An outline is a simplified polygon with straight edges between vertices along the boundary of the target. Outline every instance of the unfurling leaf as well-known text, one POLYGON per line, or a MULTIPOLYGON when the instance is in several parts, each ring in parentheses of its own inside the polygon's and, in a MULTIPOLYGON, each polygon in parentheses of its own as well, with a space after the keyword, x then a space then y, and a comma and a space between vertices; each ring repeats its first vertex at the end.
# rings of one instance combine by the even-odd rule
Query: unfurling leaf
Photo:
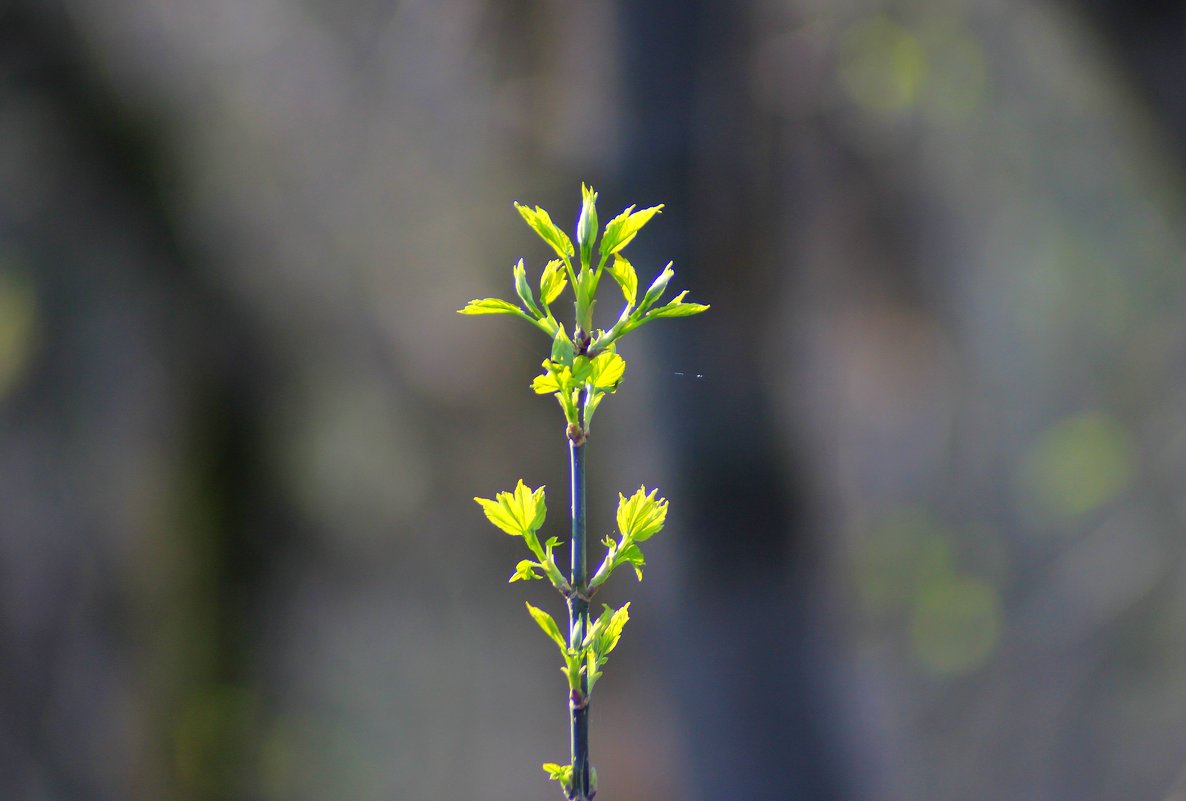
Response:
POLYGON ((548 637, 554 641, 562 651, 567 651, 568 646, 560 631, 559 626, 550 614, 526 602, 526 606, 531 616, 548 637))
POLYGON ((531 386, 534 392, 542 395, 556 393, 560 390, 559 386, 554 375, 549 373, 534 377, 531 386))
POLYGON ((648 494, 643 486, 628 499, 619 493, 619 506, 617 512, 617 521, 619 530, 623 536, 638 542, 645 541, 663 528, 667 511, 667 500, 662 498, 656 499, 657 488, 648 494))
POLYGON ((515 282, 516 292, 523 303, 525 308, 532 313, 535 317, 540 318, 544 316, 536 304, 530 286, 527 281, 526 277, 526 273, 523 260, 521 259, 513 266, 513 273, 515 282))
POLYGON ((526 536, 531 535, 542 526, 546 516, 546 506, 543 486, 533 491, 527 488, 521 479, 513 492, 498 492, 494 500, 475 497, 474 500, 481 505, 487 517, 496 527, 513 536, 526 536))
POLYGON ((509 302, 498 298, 487 298, 470 301, 463 309, 458 310, 459 314, 472 315, 509 314, 525 317, 527 316, 520 308, 509 302))
POLYGON ((660 299, 665 291, 668 283, 675 273, 670 262, 668 264, 652 283, 646 292, 638 307, 638 313, 644 312, 660 299))
POLYGON ((609 606, 605 604, 603 612, 597 622, 595 629, 597 633, 592 642, 592 647, 598 658, 598 663, 604 663, 606 657, 617 645, 624 627, 629 618, 628 610, 631 603, 628 602, 616 611, 609 606))
POLYGON ((667 317, 679 317, 690 316, 708 310, 711 306, 697 303, 684 303, 683 299, 687 294, 686 289, 663 306, 652 310, 646 315, 648 319, 655 319, 667 317))
POLYGON ((636 301, 637 289, 637 275, 631 263, 621 255, 615 255, 614 259, 608 268, 609 273, 619 285, 628 306, 633 307, 636 301))
POLYGON ((544 305, 551 305, 562 292, 567 284, 567 279, 562 269, 562 262, 558 260, 551 260, 545 265, 540 284, 540 298, 544 305))
POLYGON ((664 207, 660 205, 633 212, 634 206, 630 206, 607 224, 602 239, 600 249, 603 259, 619 252, 629 244, 643 226, 664 207))
POLYGON ((542 239, 550 245, 557 254, 563 258, 571 258, 574 254, 573 246, 568 236, 553 223, 547 211, 537 206, 533 209, 515 202, 515 207, 526 222, 542 239))
POLYGON ((548 774, 549 779, 556 781, 561 784, 566 795, 571 796, 572 786, 572 777, 573 769, 571 764, 561 765, 554 763, 544 763, 541 768, 548 774))
POLYGON ((515 573, 509 579, 508 583, 524 580, 537 580, 543 577, 535 571, 541 566, 537 563, 529 560, 522 560, 517 564, 515 573))
POLYGON ((588 266, 590 260, 593 244, 597 234, 598 219, 595 206, 597 194, 593 189, 582 184, 582 209, 578 218, 577 233, 582 265, 588 266))
POLYGON ((564 387, 570 387, 573 382, 571 369, 546 359, 542 364, 545 373, 535 377, 532 382, 532 389, 537 394, 550 394, 564 391, 564 387))

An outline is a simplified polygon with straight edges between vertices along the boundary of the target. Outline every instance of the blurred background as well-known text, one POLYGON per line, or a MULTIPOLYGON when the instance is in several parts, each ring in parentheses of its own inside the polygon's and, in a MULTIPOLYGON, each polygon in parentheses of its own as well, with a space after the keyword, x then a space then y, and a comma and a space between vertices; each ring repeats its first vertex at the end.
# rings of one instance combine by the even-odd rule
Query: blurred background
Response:
POLYGON ((522 255, 534 277, 549 256, 510 203, 542 204, 566 227, 576 221, 581 180, 598 188, 603 221, 630 204, 668 204, 629 250, 644 282, 674 258, 677 284, 713 310, 648 328, 622 345, 630 366, 621 392, 602 408, 590 447, 591 528, 609 533, 617 491, 659 485, 673 518, 652 545, 646 582, 615 578, 606 601, 634 600, 632 619, 592 708, 592 751, 605 801, 864 801, 1169 799, 1186 763, 1186 288, 1182 274, 1186 212, 1186 6, 1161 0, 778 0, 588 3, 557 0, 6 0, 0 7, 0 798, 24 801, 395 801, 559 798, 537 766, 567 758, 565 692, 556 655, 523 611, 524 599, 561 613, 550 589, 506 583, 520 546, 488 525, 471 499, 527 482, 550 486, 550 527, 565 528, 567 457, 559 409, 528 390, 548 343, 512 319, 455 315, 470 298, 511 295, 510 265, 522 255))

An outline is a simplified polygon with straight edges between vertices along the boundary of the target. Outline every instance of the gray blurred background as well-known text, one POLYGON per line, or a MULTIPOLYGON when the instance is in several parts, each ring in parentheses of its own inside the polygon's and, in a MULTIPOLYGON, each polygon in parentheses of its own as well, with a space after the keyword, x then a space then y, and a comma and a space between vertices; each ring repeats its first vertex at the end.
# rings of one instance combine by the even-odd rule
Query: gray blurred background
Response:
POLYGON ((673 510, 642 585, 615 577, 606 601, 634 600, 631 623, 594 700, 592 750, 605 801, 1083 801, 1169 799, 1186 761, 1186 286, 1182 274, 1186 212, 1186 6, 1155 0, 788 0, 624 2, 321 0, 6 0, 0 4, 0 799, 19 801, 398 801, 559 798, 537 766, 567 756, 565 692, 556 654, 523 611, 524 599, 561 613, 550 589, 506 584, 520 547, 488 525, 470 499, 526 482, 550 487, 550 528, 563 530, 567 468, 560 410, 528 389, 548 342, 510 318, 462 318, 453 312, 474 297, 511 296, 510 264, 523 255, 535 277, 549 254, 513 211, 511 200, 544 205, 565 226, 576 220, 582 179, 598 188, 603 220, 631 203, 668 205, 629 250, 644 282, 674 258, 678 284, 712 312, 647 328, 622 346, 630 366, 622 391, 602 407, 590 449, 593 530, 609 533, 617 492, 658 484, 673 510))

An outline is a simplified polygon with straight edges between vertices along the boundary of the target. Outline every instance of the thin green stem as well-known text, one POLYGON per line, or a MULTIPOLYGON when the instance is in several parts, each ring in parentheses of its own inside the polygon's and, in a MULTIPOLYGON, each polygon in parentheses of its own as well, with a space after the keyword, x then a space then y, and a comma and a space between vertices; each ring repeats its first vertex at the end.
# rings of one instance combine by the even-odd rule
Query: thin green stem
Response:
MULTIPOLYGON (((585 443, 570 438, 570 449, 572 513, 571 566, 570 584, 573 590, 568 599, 569 615, 569 645, 578 649, 589 627, 588 581, 586 554, 586 496, 585 443)), ((573 691, 570 696, 571 723, 572 797, 575 801, 587 801, 592 798, 588 746, 588 676, 582 674, 579 691, 573 691)))

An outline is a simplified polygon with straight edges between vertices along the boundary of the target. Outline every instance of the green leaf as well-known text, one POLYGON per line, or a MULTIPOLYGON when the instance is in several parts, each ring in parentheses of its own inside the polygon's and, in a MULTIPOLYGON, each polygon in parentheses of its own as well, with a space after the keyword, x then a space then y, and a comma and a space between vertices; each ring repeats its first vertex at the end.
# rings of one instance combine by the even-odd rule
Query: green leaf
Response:
POLYGON ((633 307, 636 301, 637 289, 637 275, 631 263, 621 255, 615 255, 613 262, 609 266, 608 271, 620 287, 629 307, 633 307))
POLYGON ((638 542, 645 541, 663 528, 667 512, 667 500, 662 498, 656 499, 657 488, 648 494, 643 486, 628 499, 620 493, 617 520, 619 530, 623 536, 638 542))
POLYGON ((608 223, 603 234, 600 250, 603 258, 619 252, 631 242, 641 228, 655 215, 661 212, 662 205, 651 207, 635 212, 633 204, 608 223))
POLYGON ((548 775, 549 779, 556 781, 561 784, 564 789, 566 795, 570 795, 571 791, 573 769, 571 764, 565 765, 561 765, 554 763, 543 763, 542 768, 548 775))
POLYGON ((615 649, 620 639, 622 631, 629 618, 628 610, 631 603, 628 602, 616 611, 606 604, 604 610, 598 621, 597 634, 592 643, 593 649, 597 655, 599 662, 604 662, 606 656, 615 649))
POLYGON ((593 361, 586 356, 575 356, 572 370, 572 381, 574 385, 583 385, 594 372, 594 366, 593 361))
POLYGON ((562 651, 567 651, 568 646, 560 631, 559 626, 550 614, 526 602, 526 606, 531 616, 548 637, 554 641, 562 651))
POLYGON ((571 241, 566 234, 553 223, 548 212, 537 206, 533 209, 515 202, 515 207, 526 222, 542 239, 550 245, 557 254, 563 258, 571 258, 574 254, 574 249, 571 241))
POLYGON ((515 573, 513 574, 508 583, 523 580, 535 580, 540 579, 543 577, 535 571, 540 568, 539 564, 530 560, 522 560, 517 564, 515 573))
POLYGON ((709 309, 709 305, 694 303, 685 303, 681 300, 689 293, 685 290, 663 306, 652 310, 646 315, 648 319, 655 319, 667 317, 684 317, 700 313, 709 309))
POLYGON ((637 580, 641 582, 645 565, 645 557, 640 547, 633 542, 618 553, 615 566, 619 564, 626 563, 630 564, 633 568, 635 572, 637 580))
POLYGON ((551 260, 546 264, 541 277, 540 288, 540 297, 544 305, 551 305, 567 286, 567 278, 562 269, 562 262, 558 260, 551 260))
POLYGON ((668 283, 675 273, 672 267, 672 263, 669 263, 651 284, 638 307, 637 313, 641 314, 651 307, 653 304, 659 300, 665 291, 668 283))
POLYGON ((549 360, 545 360, 542 364, 545 373, 536 377, 531 384, 534 393, 539 394, 562 393, 570 389, 573 385, 572 369, 549 360))
POLYGON ((536 304, 531 288, 526 279, 526 273, 523 260, 521 258, 513 268, 513 272, 515 283, 516 291, 524 306, 528 310, 538 318, 542 318, 544 315, 536 304))
POLYGON ((520 479, 514 491, 497 493, 494 500, 475 497, 474 500, 481 505, 487 517, 496 527, 513 536, 523 536, 534 533, 544 522, 546 515, 546 506, 543 486, 533 491, 527 488, 520 479))
POLYGON ((536 394, 544 395, 549 394, 558 393, 560 389, 555 376, 549 372, 535 377, 532 382, 531 387, 536 394))
POLYGON ((498 298, 487 298, 470 301, 463 309, 458 310, 459 314, 471 315, 510 314, 525 317, 527 316, 520 308, 509 302, 498 298))
POLYGON ((626 365, 625 361, 621 356, 614 352, 607 351, 600 354, 591 361, 593 370, 587 381, 596 387, 608 392, 614 392, 623 379, 624 372, 626 365))
POLYGON ((551 361, 568 367, 572 367, 575 350, 573 343, 563 328, 559 328, 556 333, 553 342, 551 353, 551 361))
POLYGON ((602 400, 605 396, 605 392, 601 390, 595 390, 587 396, 584 408, 584 420, 586 431, 590 430, 593 417, 602 400))

